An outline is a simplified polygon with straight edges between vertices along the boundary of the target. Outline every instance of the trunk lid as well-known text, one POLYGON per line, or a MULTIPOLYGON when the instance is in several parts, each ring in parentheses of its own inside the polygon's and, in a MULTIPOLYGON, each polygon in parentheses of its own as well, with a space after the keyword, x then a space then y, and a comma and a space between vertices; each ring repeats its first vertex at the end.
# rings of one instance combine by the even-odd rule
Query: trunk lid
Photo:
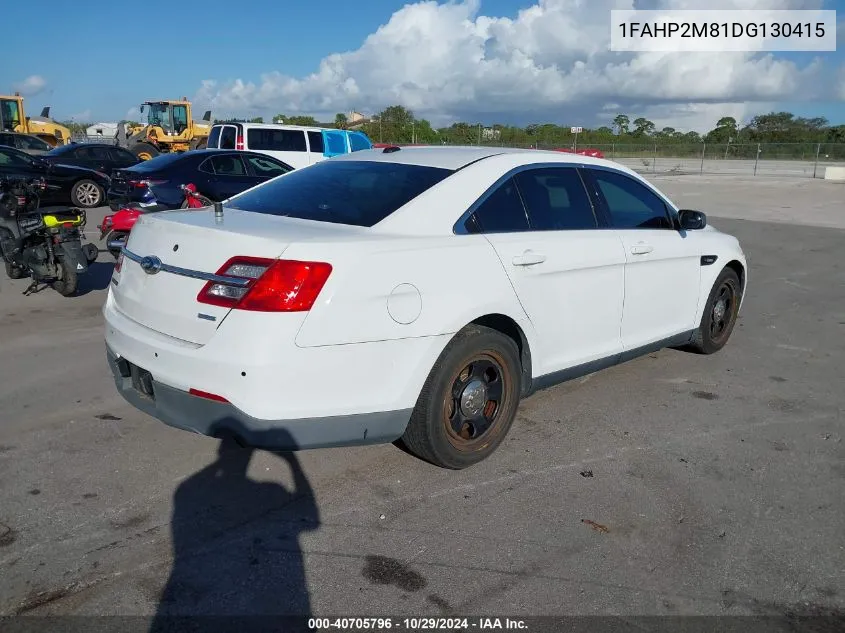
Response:
MULTIPOLYGON (((174 266, 184 270, 215 274, 226 261, 235 256, 278 258, 291 243, 350 231, 331 225, 227 209, 221 223, 216 222, 213 210, 168 211, 141 215, 131 231, 126 247, 136 258, 151 256, 158 257, 164 266, 174 266)), ((164 269, 154 274, 145 273, 138 261, 124 255, 120 273, 116 273, 117 285, 111 285, 115 307, 127 317, 149 328, 172 337, 200 345, 210 340, 230 309, 198 302, 196 297, 207 281, 164 269)))

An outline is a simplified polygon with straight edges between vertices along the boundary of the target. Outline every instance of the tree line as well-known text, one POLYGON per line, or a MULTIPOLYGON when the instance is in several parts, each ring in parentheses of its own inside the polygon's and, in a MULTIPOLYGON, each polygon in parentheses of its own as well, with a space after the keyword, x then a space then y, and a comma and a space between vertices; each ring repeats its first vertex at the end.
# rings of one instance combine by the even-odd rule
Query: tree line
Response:
MULTIPOLYGON (((825 117, 805 118, 786 112, 759 114, 742 126, 734 117, 721 117, 714 128, 704 134, 667 127, 657 129, 655 123, 644 117, 633 117, 620 113, 604 126, 585 128, 577 136, 578 147, 621 145, 722 145, 787 144, 818 144, 845 143, 845 125, 831 125, 825 117)), ((447 127, 434 128, 427 119, 418 119, 411 110, 400 105, 393 105, 370 117, 362 124, 351 126, 364 132, 375 142, 434 144, 485 144, 549 148, 554 147, 572 147, 577 139, 570 128, 553 123, 533 123, 523 127, 501 124, 485 125, 479 122, 457 122, 447 127)), ((347 115, 338 112, 333 121, 318 121, 314 116, 277 114, 272 120, 287 124, 344 129, 350 127, 347 115)), ((74 132, 85 130, 91 124, 62 122, 74 132)), ((264 117, 253 117, 247 121, 263 123, 264 117)), ((225 120, 215 119, 215 124, 225 120)))

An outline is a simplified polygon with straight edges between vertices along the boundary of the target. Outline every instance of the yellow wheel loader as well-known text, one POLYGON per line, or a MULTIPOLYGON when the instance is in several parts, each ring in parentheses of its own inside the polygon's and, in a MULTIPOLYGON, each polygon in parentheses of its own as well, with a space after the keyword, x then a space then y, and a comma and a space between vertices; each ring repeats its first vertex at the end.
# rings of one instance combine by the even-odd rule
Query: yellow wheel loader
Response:
POLYGON ((59 124, 49 117, 49 106, 42 109, 40 117, 27 117, 24 110, 23 99, 17 91, 15 95, 9 96, 0 95, 0 131, 25 133, 33 135, 43 140, 51 146, 64 145, 71 142, 71 133, 68 128, 59 124))
POLYGON ((124 139, 118 129, 118 144, 127 148, 142 160, 148 160, 162 153, 181 152, 205 148, 212 124, 210 110, 205 112, 202 120, 198 122, 192 119, 191 103, 184 96, 181 101, 147 101, 140 106, 141 113, 146 113, 147 121, 145 125, 129 128, 124 139))

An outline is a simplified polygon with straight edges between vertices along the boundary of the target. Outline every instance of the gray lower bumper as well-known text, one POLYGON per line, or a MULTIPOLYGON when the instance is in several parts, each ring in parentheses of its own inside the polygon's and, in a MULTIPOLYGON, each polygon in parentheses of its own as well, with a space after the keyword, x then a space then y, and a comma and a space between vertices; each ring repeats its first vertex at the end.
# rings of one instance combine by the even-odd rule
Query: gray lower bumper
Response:
POLYGON ((133 386, 133 381, 126 366, 111 349, 107 348, 107 357, 118 391, 133 406, 170 426, 214 437, 234 436, 247 445, 266 449, 290 450, 387 443, 397 440, 404 432, 411 415, 411 409, 367 414, 285 420, 255 419, 228 403, 209 400, 152 380, 153 397, 147 396, 133 386))

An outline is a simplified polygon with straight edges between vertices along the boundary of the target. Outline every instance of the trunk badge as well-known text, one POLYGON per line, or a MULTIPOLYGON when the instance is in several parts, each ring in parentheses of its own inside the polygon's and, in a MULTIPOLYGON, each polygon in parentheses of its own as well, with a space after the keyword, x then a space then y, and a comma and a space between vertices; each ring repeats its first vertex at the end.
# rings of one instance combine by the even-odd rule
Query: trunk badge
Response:
POLYGON ((141 259, 140 264, 141 267, 144 272, 151 275, 157 273, 161 270, 162 264, 161 260, 155 256, 146 256, 141 259))

